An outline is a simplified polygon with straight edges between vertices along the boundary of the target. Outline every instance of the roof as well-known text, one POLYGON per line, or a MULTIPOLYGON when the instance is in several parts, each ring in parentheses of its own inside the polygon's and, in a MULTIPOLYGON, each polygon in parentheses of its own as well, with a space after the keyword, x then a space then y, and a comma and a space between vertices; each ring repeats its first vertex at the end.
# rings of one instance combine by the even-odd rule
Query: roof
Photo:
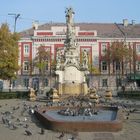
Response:
MULTIPOLYGON (((123 24, 111 23, 75 23, 75 26, 79 26, 80 28, 80 30, 95 30, 97 31, 97 35, 98 37, 107 38, 121 38, 125 37, 130 38, 140 38, 140 24, 136 24, 134 25, 130 24, 129 23, 127 27, 126 28, 123 24)), ((51 30, 51 27, 54 26, 66 26, 66 24, 64 23, 48 23, 38 26, 38 30, 51 30)), ((34 32, 33 28, 25 30, 21 32, 20 33, 21 37, 26 37, 33 36, 33 30, 34 32)))
POLYGON ((124 33, 127 38, 140 38, 140 24, 136 24, 134 25, 130 24, 126 27, 122 25, 124 24, 118 24, 118 26, 124 33))

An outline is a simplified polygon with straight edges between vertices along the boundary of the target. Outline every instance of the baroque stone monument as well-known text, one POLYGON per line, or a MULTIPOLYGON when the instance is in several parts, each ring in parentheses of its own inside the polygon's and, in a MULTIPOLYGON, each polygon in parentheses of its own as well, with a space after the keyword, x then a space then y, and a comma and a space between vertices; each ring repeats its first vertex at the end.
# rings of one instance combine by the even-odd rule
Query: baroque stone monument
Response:
POLYGON ((88 72, 88 55, 85 49, 83 53, 82 54, 82 60, 80 60, 80 54, 79 47, 76 41, 75 29, 74 24, 73 18, 74 12, 72 8, 67 8, 65 12, 66 14, 66 22, 67 28, 66 33, 66 37, 63 50, 61 49, 59 49, 57 50, 56 59, 56 72, 55 72, 57 76, 58 86, 57 88, 58 92, 59 95, 66 94, 74 95, 77 94, 87 94, 88 90, 86 79, 86 75, 88 72), (63 51, 63 56, 62 53, 61 53, 63 51))

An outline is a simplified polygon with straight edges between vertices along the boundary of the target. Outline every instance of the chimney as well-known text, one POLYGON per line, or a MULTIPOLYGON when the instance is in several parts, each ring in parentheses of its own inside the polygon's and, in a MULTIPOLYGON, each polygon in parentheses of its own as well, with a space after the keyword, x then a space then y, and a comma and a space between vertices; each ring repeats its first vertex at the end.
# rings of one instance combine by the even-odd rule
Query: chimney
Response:
POLYGON ((132 20, 132 25, 135 25, 135 20, 132 20))
POLYGON ((33 29, 36 30, 38 29, 38 21, 34 21, 32 24, 33 29))
POLYGON ((127 27, 128 25, 128 20, 127 19, 123 19, 123 23, 124 27, 127 27))

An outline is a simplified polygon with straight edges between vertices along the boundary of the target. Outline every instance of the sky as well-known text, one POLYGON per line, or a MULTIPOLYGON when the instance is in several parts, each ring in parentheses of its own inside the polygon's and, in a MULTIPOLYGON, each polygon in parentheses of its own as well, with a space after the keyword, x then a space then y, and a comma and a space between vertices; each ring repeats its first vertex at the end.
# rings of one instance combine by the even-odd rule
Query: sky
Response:
POLYGON ((68 6, 73 8, 75 12, 74 21, 77 22, 86 22, 91 23, 89 22, 98 23, 122 23, 123 18, 124 19, 128 19, 129 23, 130 22, 134 19, 136 23, 140 23, 140 0, 0 0, 0 26, 2 23, 6 23, 10 26, 9 27, 12 32, 14 31, 14 23, 15 15, 19 14, 21 14, 20 15, 17 20, 16 31, 18 32, 31 28, 34 21, 38 21, 40 25, 43 24, 53 22, 65 22, 65 10, 68 6), (14 14, 14 15, 8 15, 10 14, 14 14))

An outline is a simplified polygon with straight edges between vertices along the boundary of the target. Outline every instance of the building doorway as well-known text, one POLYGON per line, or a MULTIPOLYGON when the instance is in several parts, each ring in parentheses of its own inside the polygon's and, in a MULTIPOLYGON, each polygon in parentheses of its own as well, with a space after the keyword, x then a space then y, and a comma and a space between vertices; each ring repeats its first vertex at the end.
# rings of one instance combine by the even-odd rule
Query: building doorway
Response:
POLYGON ((33 78, 32 82, 32 86, 34 90, 38 90, 39 88, 39 78, 33 78))

